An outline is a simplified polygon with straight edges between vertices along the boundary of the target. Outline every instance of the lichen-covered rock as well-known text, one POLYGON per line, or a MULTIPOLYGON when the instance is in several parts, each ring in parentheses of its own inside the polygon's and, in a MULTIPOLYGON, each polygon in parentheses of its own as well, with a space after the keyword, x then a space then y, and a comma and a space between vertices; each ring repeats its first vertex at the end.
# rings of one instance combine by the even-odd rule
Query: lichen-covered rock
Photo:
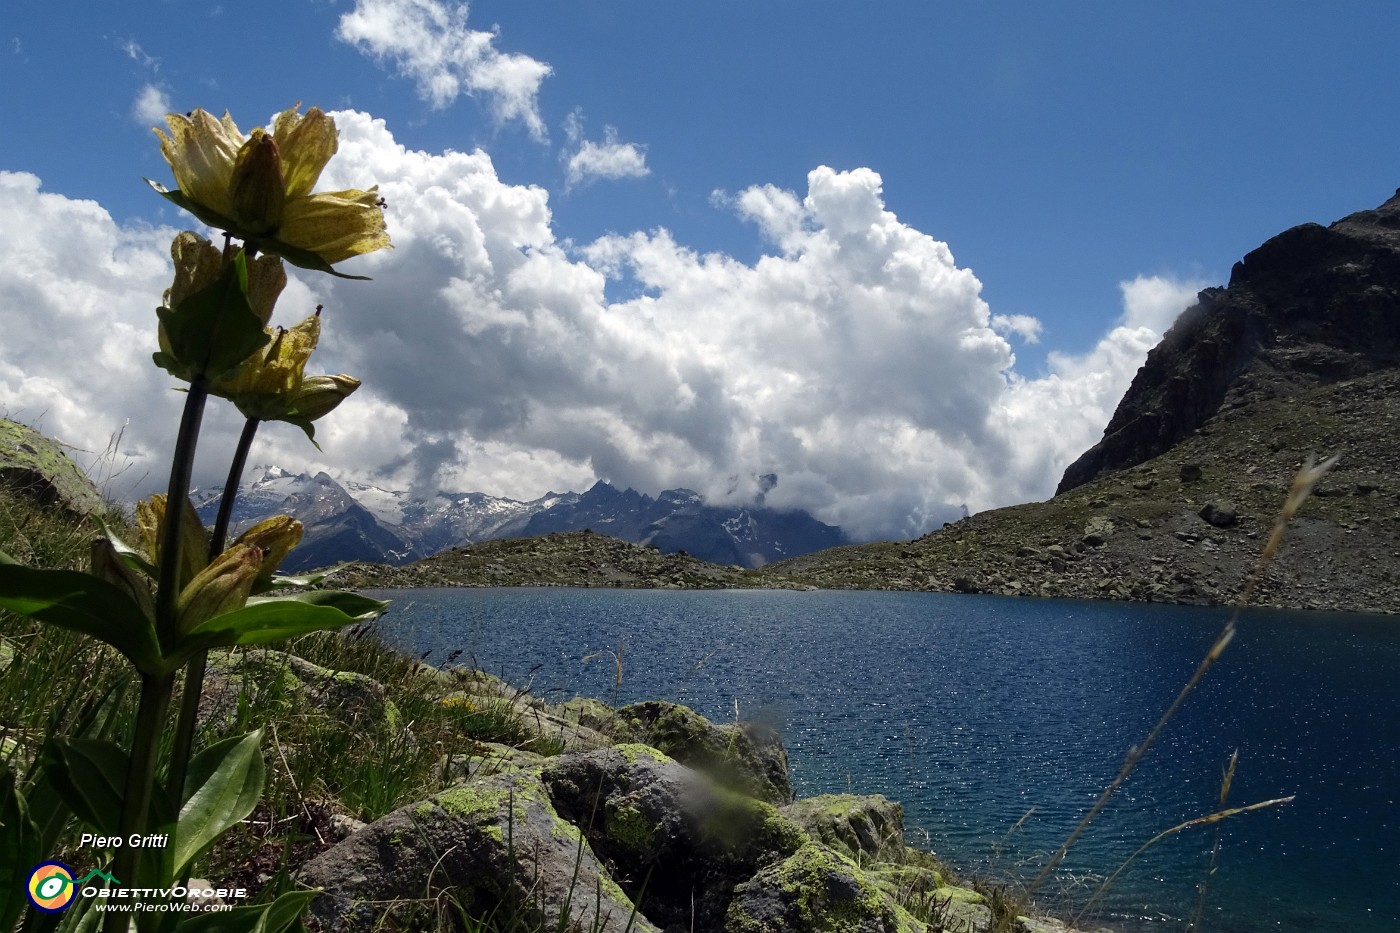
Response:
POLYGON ((516 918, 528 929, 576 928, 604 933, 659 933, 658 928, 636 912, 627 895, 610 879, 577 829, 558 816, 536 772, 517 771, 457 785, 423 802, 396 810, 308 862, 297 875, 302 884, 326 890, 312 902, 311 913, 326 931, 430 928, 439 905, 454 904, 472 918, 493 914, 498 921, 516 918))
POLYGON ((627 728, 614 708, 594 698, 575 697, 553 707, 551 711, 557 716, 564 720, 577 723, 607 735, 613 736, 615 741, 624 741, 628 736, 627 728))
POLYGON ((725 933, 927 933, 928 927, 902 908, 870 881, 851 859, 817 843, 808 843, 787 859, 762 869, 750 880, 737 887, 726 918, 725 933))
POLYGON ((792 800, 787 753, 776 731, 762 724, 744 723, 717 725, 685 706, 663 701, 648 701, 623 707, 616 713, 632 739, 658 749, 681 763, 706 773, 726 787, 770 803, 782 804, 792 800))
POLYGON ((534 769, 544 764, 546 757, 528 750, 492 742, 479 742, 473 744, 469 751, 446 754, 439 761, 439 771, 445 782, 452 783, 473 780, 504 772, 534 769))
POLYGON ((59 443, 30 428, 7 419, 0 419, 0 483, 30 496, 41 505, 57 505, 76 515, 99 514, 104 507, 101 494, 82 470, 72 461, 59 443))
POLYGON ((994 918, 991 909, 986 903, 983 895, 971 889, 953 886, 938 887, 933 895, 942 919, 942 924, 946 933, 986 933, 991 930, 994 918))
POLYGON ((519 689, 513 688, 490 675, 474 671, 460 676, 457 686, 461 688, 447 692, 442 698, 443 704, 487 710, 494 710, 500 715, 513 721, 520 730, 536 739, 542 747, 551 746, 570 751, 580 751, 608 747, 618 741, 613 735, 600 732, 519 689))
POLYGON ((652 921, 664 927, 704 933, 721 931, 733 888, 764 866, 789 856, 808 841, 804 833, 771 805, 720 787, 711 779, 648 746, 636 744, 554 758, 541 771, 559 814, 582 828, 595 852, 613 868, 613 876, 652 921))
POLYGON ((585 751, 608 747, 616 743, 616 738, 585 725, 556 715, 547 709, 525 708, 522 712, 522 721, 526 730, 541 740, 556 745, 566 751, 585 751))
POLYGON ((936 892, 944 883, 943 875, 936 869, 918 864, 877 863, 872 865, 861 864, 862 869, 870 881, 901 904, 931 902, 936 892))
POLYGON ((310 711, 319 712, 348 727, 398 733, 402 726, 400 713, 380 683, 361 673, 329 670, 297 656, 268 649, 255 649, 211 653, 200 705, 200 719, 220 727, 232 722, 239 708, 240 696, 245 697, 249 707, 269 716, 293 713, 304 716, 310 711))
POLYGON ((780 811, 804 829, 816 840, 864 864, 864 860, 890 861, 900 857, 904 850, 902 806, 880 795, 862 796, 843 794, 828 794, 796 801, 780 811))

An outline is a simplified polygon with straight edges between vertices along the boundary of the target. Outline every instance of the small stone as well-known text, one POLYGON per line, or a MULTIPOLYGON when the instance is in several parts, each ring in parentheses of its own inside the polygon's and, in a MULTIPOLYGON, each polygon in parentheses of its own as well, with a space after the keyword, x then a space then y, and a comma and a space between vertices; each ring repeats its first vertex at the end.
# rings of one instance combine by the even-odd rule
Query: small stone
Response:
POLYGON ((1208 502, 1199 512, 1200 517, 1213 526, 1223 528, 1234 526, 1238 520, 1237 512, 1230 503, 1218 502, 1208 502))
POLYGON ((974 578, 964 575, 954 577, 952 584, 955 591, 965 593, 978 593, 982 589, 974 578))

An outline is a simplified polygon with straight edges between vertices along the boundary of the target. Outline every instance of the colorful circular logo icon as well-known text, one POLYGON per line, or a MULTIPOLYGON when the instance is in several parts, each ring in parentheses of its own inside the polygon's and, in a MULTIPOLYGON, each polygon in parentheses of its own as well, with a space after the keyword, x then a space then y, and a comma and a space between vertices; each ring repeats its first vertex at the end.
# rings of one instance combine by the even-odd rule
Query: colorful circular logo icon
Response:
POLYGON ((62 911, 69 907, 77 892, 72 870, 61 862, 49 861, 36 866, 31 872, 27 886, 27 895, 32 905, 40 911, 54 913, 62 911))

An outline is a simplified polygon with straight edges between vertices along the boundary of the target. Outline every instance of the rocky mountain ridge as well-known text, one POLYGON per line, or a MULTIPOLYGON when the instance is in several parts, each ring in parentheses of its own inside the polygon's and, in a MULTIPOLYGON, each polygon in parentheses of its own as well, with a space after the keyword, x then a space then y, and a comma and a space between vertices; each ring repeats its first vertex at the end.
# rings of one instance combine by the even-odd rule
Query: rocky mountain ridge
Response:
POLYGON ((1400 459, 1395 442, 1400 416, 1400 204, 1399 193, 1378 208, 1350 215, 1328 227, 1305 223, 1271 239, 1235 266, 1228 288, 1205 289, 1148 356, 1099 442, 1069 467, 1053 499, 980 513, 912 542, 850 546, 778 563, 765 570, 821 587, 889 588, 1216 604, 1231 602, 1242 594, 1295 472, 1312 455, 1342 457, 1292 527, 1279 555, 1258 580, 1252 603, 1294 608, 1400 612, 1400 459))
MULTIPOLYGON (((291 514, 307 526, 303 542, 284 566, 293 571, 347 561, 399 565, 426 558, 445 549, 490 540, 592 530, 669 554, 682 553, 721 566, 758 567, 769 562, 847 543, 839 528, 821 523, 804 511, 779 511, 757 503, 735 506, 711 506, 699 494, 687 489, 666 490, 654 498, 631 489, 620 490, 601 480, 584 493, 550 493, 526 502, 479 493, 440 493, 428 500, 362 483, 339 483, 325 473, 296 475, 271 465, 241 489, 233 511, 235 528, 277 513, 291 514)), ((216 489, 194 495, 195 506, 207 523, 215 518, 223 490, 216 489)))
POLYGON ((1056 493, 1067 492, 1107 472, 1129 468, 1171 449, 1223 409, 1238 409, 1269 399, 1290 397, 1321 386, 1400 366, 1400 196, 1399 192, 1375 210, 1356 212, 1326 227, 1311 223, 1294 227, 1265 242, 1234 265, 1228 287, 1206 289, 1149 354, 1105 430, 1103 439, 1067 468, 1056 493))

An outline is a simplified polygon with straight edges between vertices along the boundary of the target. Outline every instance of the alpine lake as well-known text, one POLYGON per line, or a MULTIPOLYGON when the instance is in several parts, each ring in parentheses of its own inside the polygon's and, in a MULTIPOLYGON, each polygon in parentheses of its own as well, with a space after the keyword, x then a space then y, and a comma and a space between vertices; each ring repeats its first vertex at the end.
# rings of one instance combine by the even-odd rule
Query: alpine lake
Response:
MULTIPOLYGON (((795 794, 878 793, 903 803, 908 843, 930 849, 961 873, 1025 884, 1067 837, 1189 679, 1230 617, 1227 609, 889 592, 740 590, 688 591, 540 588, 375 590, 395 604, 378 625, 380 637, 435 662, 472 663, 554 703, 581 694, 619 705, 649 698, 682 702, 714 720, 759 720, 777 727, 789 749, 795 794)), ((1375 933, 1400 931, 1400 618, 1250 609, 1239 616, 1236 638, 1036 898, 1041 907, 1068 919, 1146 842, 1177 825, 1231 807, 1291 796, 1293 801, 1170 833, 1133 859, 1079 924, 1127 933, 1186 930, 1207 885, 1200 929, 1225 932, 1308 931, 1375 933), (1239 763, 1225 804, 1220 802, 1222 774, 1236 749, 1239 763)))

